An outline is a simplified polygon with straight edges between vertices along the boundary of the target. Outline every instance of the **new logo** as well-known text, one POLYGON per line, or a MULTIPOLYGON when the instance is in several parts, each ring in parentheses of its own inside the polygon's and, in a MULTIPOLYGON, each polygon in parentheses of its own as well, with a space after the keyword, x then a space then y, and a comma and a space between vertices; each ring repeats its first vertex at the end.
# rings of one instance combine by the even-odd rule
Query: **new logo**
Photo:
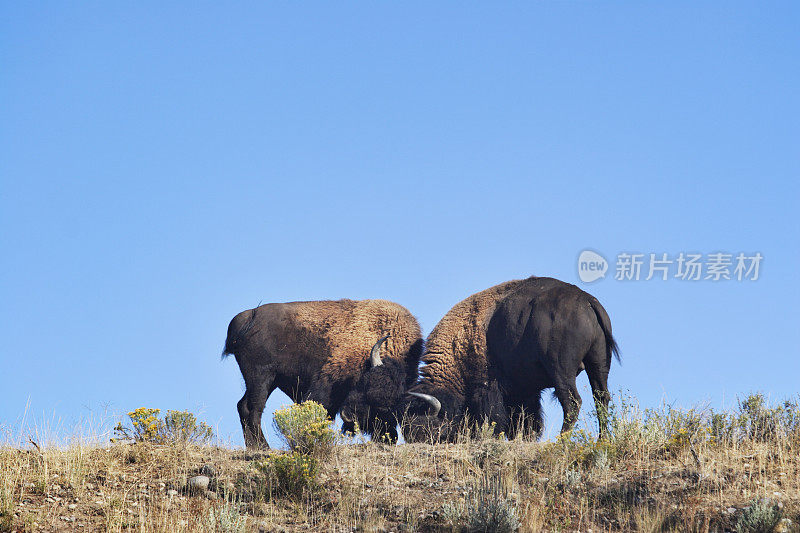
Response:
POLYGON ((581 281, 586 283, 590 283, 605 277, 608 267, 608 263, 602 255, 590 250, 585 250, 580 253, 578 260, 578 274, 581 281))

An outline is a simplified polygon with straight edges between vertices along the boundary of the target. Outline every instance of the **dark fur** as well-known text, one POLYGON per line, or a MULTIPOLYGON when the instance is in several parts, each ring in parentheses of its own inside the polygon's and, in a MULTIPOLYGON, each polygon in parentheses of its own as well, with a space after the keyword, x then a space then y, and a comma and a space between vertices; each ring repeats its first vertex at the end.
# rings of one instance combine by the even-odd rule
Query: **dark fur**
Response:
POLYGON ((246 391, 237 405, 247 447, 266 447, 267 443, 261 428, 261 418, 267 398, 277 387, 294 401, 315 400, 323 405, 332 419, 348 399, 345 429, 350 429, 357 413, 365 429, 381 432, 382 420, 370 420, 369 413, 382 416, 369 404, 387 392, 406 389, 415 381, 422 348, 422 338, 417 320, 404 308, 391 302, 378 300, 299 302, 266 304, 238 314, 229 324, 223 355, 234 354, 244 378, 246 391), (370 349, 377 340, 388 334, 392 335, 381 346, 382 365, 373 367, 369 359, 370 349))
POLYGON ((617 344, 612 335, 609 317, 597 299, 575 286, 555 279, 531 277, 525 280, 506 283, 473 296, 454 307, 458 321, 446 321, 447 315, 428 338, 428 347, 438 347, 439 353, 426 352, 422 361, 438 366, 427 370, 411 390, 435 396, 443 406, 436 420, 427 415, 431 406, 418 398, 411 401, 403 430, 405 438, 410 441, 436 437, 452 439, 465 417, 479 424, 485 420, 495 423, 495 430, 512 435, 519 429, 539 434, 543 427, 541 391, 553 387, 564 412, 563 432, 572 429, 581 405, 575 378, 582 370, 586 370, 598 409, 601 435, 606 431, 605 417, 610 397, 606 384, 613 354, 618 354, 617 344), (470 322, 470 327, 462 327, 462 322, 470 322))

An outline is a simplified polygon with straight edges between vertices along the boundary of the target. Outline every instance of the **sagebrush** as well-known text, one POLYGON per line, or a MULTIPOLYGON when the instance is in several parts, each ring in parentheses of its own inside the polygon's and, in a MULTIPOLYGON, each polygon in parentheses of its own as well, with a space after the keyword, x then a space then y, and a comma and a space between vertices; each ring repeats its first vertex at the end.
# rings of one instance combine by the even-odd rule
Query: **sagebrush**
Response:
POLYGON ((327 410, 319 403, 312 401, 307 401, 300 404, 293 404, 282 408, 274 412, 274 425, 288 446, 294 452, 318 456, 328 455, 338 439, 338 433, 332 426, 332 422, 328 417, 327 410))
POLYGON ((212 428, 203 422, 199 422, 194 414, 188 411, 168 410, 162 420, 158 418, 161 409, 140 407, 128 413, 130 425, 126 426, 121 422, 115 426, 114 431, 117 438, 128 439, 141 442, 162 443, 208 443, 213 437, 214 433, 212 428))

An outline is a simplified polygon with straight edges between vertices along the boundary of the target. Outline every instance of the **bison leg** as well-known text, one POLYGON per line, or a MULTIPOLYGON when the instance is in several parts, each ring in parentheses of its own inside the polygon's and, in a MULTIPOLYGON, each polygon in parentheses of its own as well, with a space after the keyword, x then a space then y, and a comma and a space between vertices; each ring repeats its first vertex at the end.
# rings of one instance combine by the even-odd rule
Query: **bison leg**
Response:
POLYGON ((252 447, 254 443, 253 435, 249 428, 249 417, 250 409, 248 406, 248 395, 246 391, 242 398, 237 403, 237 408, 240 418, 240 423, 241 423, 246 447, 252 447))
POLYGON ((274 389, 273 382, 274 378, 265 379, 253 380, 248 383, 246 379, 246 391, 244 395, 237 405, 242 426, 246 448, 269 448, 267 441, 261 428, 261 420, 263 412, 267 399, 274 389))
POLYGON ((555 391, 555 395, 561 404, 564 418, 562 426, 561 433, 567 432, 571 430, 577 420, 578 415, 582 403, 574 378, 571 382, 562 384, 556 387, 555 391))
POLYGON ((599 426, 599 433, 601 438, 607 437, 608 427, 608 414, 610 399, 610 393, 608 389, 608 379, 609 369, 606 363, 607 357, 604 350, 592 350, 586 359, 586 369, 594 399, 599 426))

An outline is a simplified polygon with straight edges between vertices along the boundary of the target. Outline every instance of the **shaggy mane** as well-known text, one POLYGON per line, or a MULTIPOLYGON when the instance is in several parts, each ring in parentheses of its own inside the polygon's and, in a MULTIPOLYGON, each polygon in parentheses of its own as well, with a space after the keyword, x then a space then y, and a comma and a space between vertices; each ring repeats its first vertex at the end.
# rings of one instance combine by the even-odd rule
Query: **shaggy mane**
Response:
POLYGON ((526 280, 512 280, 495 286, 470 296, 457 304, 440 320, 428 337, 422 361, 425 365, 421 370, 422 381, 427 388, 435 389, 444 388, 465 395, 470 384, 464 382, 464 376, 473 376, 473 379, 485 380, 487 372, 486 351, 486 333, 487 321, 499 300, 526 280))

